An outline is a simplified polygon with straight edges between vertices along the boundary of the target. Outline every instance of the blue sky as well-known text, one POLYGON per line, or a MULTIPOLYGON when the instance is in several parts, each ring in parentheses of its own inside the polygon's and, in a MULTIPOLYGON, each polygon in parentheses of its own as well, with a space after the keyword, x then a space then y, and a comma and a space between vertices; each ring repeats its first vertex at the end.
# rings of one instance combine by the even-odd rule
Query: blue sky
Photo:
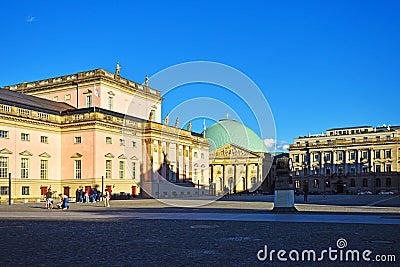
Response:
MULTIPOLYGON (((91 69, 102 68, 113 71, 118 60, 121 65, 121 75, 138 82, 143 82, 146 74, 153 75, 167 67, 184 62, 199 60, 219 62, 233 67, 244 73, 260 88, 268 102, 275 120, 277 143, 293 143, 293 138, 311 133, 320 133, 328 128, 362 125, 375 126, 385 124, 400 125, 399 113, 400 79, 400 1, 330 1, 1 1, 0 6, 0 86, 68 74, 91 69)), ((215 86, 193 85, 175 96, 165 100, 163 114, 168 113, 179 101, 196 96, 209 96, 216 99, 226 100, 226 93, 215 90, 215 86)), ((258 128, 249 111, 244 109, 240 119, 252 128, 258 128)), ((215 117, 225 118, 225 112, 216 109, 215 117)), ((202 130, 202 122, 198 119, 192 128, 202 130)))

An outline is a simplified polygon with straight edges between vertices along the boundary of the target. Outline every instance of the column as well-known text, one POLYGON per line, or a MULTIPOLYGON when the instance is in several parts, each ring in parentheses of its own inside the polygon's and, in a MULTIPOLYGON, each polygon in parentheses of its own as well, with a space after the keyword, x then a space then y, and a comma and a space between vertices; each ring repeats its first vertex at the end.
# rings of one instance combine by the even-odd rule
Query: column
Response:
POLYGON ((369 149, 369 172, 373 172, 374 171, 373 169, 374 155, 374 151, 371 147, 371 149, 369 149))
POLYGON ((176 168, 175 166, 176 172, 176 182, 180 182, 180 178, 179 175, 180 177, 179 162, 179 145, 177 142, 176 147, 176 168))
MULTIPOLYGON (((192 149, 189 145, 188 148, 188 157, 189 155, 188 164, 188 175, 190 179, 191 177, 193 182, 194 182, 193 178, 192 169, 192 149)), ((201 175, 201 169, 200 171, 200 177, 201 175)), ((199 179, 202 177, 198 178, 199 179)))
POLYGON ((186 180, 187 175, 186 170, 186 156, 185 158, 186 146, 184 145, 182 145, 182 176, 184 183, 186 180))
MULTIPOLYGON (((159 167, 162 168, 164 164, 163 163, 163 149, 161 140, 158 140, 157 142, 157 146, 158 162, 159 167)), ((164 175, 163 177, 165 177, 164 175)))
POLYGON ((247 190, 248 186, 248 163, 246 163, 245 166, 245 186, 244 190, 247 190))
POLYGON ((222 188, 221 188, 223 192, 224 194, 225 192, 224 193, 225 184, 225 166, 226 165, 222 164, 222 188))
POLYGON ((237 182, 236 173, 236 164, 233 164, 233 181, 234 185, 233 189, 233 193, 236 193, 236 186, 237 182))
POLYGON ((145 150, 145 158, 144 156, 145 163, 144 167, 145 175, 145 177, 144 175, 146 181, 150 181, 152 179, 153 163, 153 142, 155 141, 149 138, 144 140, 145 142, 146 149, 145 150))
POLYGON ((256 164, 256 173, 257 177, 256 175, 256 181, 257 183, 260 182, 259 174, 259 170, 260 164, 256 163, 255 166, 256 164))

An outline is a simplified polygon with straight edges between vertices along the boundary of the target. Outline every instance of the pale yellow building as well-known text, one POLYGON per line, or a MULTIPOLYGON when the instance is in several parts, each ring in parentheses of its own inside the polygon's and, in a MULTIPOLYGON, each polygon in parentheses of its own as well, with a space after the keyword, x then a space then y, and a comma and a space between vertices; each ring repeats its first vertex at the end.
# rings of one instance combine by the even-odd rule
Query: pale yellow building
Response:
POLYGON ((367 191, 374 193, 389 191, 399 194, 400 166, 400 126, 383 126, 379 127, 363 126, 358 127, 338 128, 327 130, 326 133, 301 137, 294 139, 294 144, 291 144, 289 150, 294 166, 293 180, 295 184, 295 188, 300 191, 305 187, 309 188, 310 192, 320 193, 324 192, 343 193, 357 193, 367 191))

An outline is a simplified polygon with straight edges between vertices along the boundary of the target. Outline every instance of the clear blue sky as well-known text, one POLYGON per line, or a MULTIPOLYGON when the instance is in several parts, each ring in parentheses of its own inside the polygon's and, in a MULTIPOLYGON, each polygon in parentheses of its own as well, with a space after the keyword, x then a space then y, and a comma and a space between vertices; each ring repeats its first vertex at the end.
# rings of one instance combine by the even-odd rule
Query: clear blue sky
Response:
MULTIPOLYGON (((399 112, 400 80, 400 1, 395 1, 334 1, 1 1, 0 32, 0 86, 68 74, 101 67, 113 72, 117 60, 121 63, 121 75, 138 82, 143 82, 145 74, 152 75, 165 68, 179 63, 196 60, 214 61, 229 65, 243 72, 254 81, 264 94, 270 106, 275 119, 278 142, 293 142, 293 138, 310 133, 319 133, 329 128, 362 125, 400 124, 399 112)), ((224 95, 217 95, 212 97, 224 99, 224 95)), ((166 99, 165 110, 170 105, 166 99)), ((194 125, 198 130, 203 125, 194 125)), ((249 126, 254 127, 249 119, 249 126)))

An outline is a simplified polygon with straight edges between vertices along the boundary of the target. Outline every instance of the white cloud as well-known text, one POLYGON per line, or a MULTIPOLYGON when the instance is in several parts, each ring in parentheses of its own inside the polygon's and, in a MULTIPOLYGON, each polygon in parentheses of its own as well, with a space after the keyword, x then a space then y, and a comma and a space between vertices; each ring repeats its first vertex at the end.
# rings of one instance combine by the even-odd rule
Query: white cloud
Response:
POLYGON ((264 139, 263 141, 268 150, 268 151, 272 152, 277 151, 288 151, 289 147, 289 143, 288 142, 283 140, 278 142, 277 141, 276 139, 270 138, 266 138, 268 139, 264 139))
POLYGON ((27 23, 31 23, 35 21, 36 19, 36 17, 32 16, 28 16, 27 18, 26 16, 26 21, 27 23))

